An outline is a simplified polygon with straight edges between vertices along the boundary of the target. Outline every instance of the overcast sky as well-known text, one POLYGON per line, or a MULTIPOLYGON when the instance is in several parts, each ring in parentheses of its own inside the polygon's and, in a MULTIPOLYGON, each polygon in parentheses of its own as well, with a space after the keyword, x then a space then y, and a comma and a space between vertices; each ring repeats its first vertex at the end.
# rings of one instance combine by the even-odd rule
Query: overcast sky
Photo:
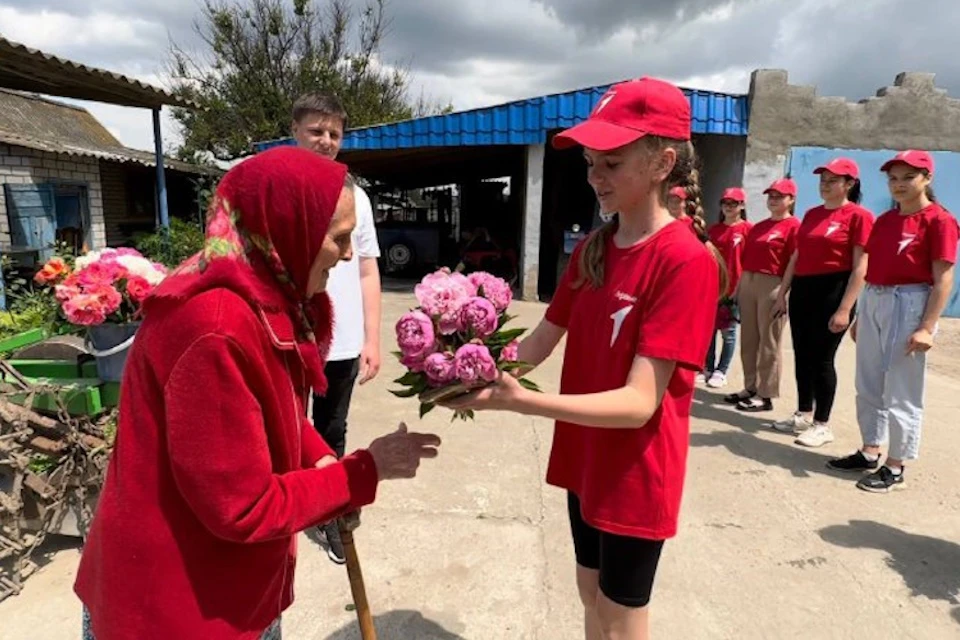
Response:
MULTIPOLYGON (((960 1, 932 0, 913 4, 899 0, 580 0, 392 0, 392 28, 382 48, 385 62, 405 62, 413 72, 413 90, 463 109, 647 75, 661 76, 686 86, 732 92, 747 92, 750 72, 757 68, 787 68, 792 82, 818 85, 820 95, 841 95, 858 100, 893 82, 896 73, 907 70, 936 72, 939 86, 960 97, 960 58, 954 49, 960 26, 960 1)), ((0 0, 0 35, 90 65, 102 67, 160 85, 170 37, 187 44, 195 40, 191 27, 199 0, 0 0)), ((86 103, 87 107, 125 144, 146 149, 152 145, 150 117, 147 111, 86 103)), ((168 137, 174 134, 174 124, 167 122, 168 137)))

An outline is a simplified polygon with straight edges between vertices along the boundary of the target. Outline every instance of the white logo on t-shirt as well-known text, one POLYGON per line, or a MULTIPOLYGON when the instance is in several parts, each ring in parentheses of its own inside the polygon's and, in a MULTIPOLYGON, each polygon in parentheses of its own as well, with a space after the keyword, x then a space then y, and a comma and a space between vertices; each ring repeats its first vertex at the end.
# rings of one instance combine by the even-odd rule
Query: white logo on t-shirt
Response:
POLYGON ((770 233, 767 237, 767 241, 770 242, 781 237, 781 232, 777 231, 775 231, 770 233))
POLYGON ((916 237, 916 234, 910 234, 904 233, 901 240, 898 244, 898 251, 897 253, 899 256, 916 237))
POLYGON ((610 316, 613 321, 613 326, 610 343, 611 348, 615 343, 621 330, 624 322, 629 313, 633 310, 634 306, 630 305, 622 308, 610 316))
POLYGON ((828 237, 840 229, 842 225, 836 222, 832 222, 828 227, 825 233, 825 236, 828 237))
POLYGON ((738 245, 741 244, 743 240, 743 236, 741 235, 735 235, 733 239, 733 243, 734 247, 740 246, 738 245))

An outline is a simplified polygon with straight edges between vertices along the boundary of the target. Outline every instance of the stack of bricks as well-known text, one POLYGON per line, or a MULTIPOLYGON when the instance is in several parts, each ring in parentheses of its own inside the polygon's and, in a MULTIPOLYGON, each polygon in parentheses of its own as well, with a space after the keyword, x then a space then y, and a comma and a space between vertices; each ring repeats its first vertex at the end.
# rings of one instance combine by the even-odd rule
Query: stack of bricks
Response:
MULTIPOLYGON (((0 144, 0 187, 4 184, 39 184, 43 183, 82 186, 86 188, 92 228, 94 246, 103 248, 106 244, 99 159, 93 158, 50 153, 13 145, 0 144)), ((5 190, 0 189, 0 248, 11 245, 9 217, 7 213, 5 190)))

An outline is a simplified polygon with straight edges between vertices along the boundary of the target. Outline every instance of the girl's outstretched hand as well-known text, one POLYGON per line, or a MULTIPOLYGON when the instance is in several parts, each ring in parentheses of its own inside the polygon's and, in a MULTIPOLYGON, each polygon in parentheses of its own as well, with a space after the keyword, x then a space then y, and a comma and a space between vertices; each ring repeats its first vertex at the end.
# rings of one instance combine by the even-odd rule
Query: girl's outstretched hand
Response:
POLYGON ((532 393, 523 387, 515 376, 501 372, 497 380, 489 385, 471 392, 440 402, 439 405, 449 409, 465 411, 470 410, 478 411, 485 410, 516 411, 527 394, 532 393))

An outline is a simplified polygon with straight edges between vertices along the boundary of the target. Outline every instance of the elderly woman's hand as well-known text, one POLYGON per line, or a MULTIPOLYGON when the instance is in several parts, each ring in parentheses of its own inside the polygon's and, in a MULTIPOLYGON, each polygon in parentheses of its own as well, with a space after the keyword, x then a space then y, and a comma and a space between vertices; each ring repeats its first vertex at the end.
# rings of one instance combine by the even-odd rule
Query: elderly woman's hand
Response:
POLYGON ((374 459, 379 478, 383 480, 387 479, 414 478, 422 458, 435 458, 438 453, 437 448, 441 443, 440 438, 434 434, 414 433, 408 433, 406 423, 401 423, 397 431, 376 439, 369 445, 368 450, 374 459))

